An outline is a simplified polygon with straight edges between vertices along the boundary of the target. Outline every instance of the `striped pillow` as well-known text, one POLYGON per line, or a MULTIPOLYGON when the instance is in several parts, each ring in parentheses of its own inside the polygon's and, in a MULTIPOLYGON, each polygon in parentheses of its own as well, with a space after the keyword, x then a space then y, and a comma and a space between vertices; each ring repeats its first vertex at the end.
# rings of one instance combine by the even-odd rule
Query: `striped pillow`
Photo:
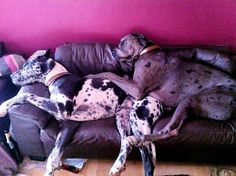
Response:
POLYGON ((0 77, 7 76, 8 76, 14 72, 20 69, 23 65, 25 61, 25 60, 22 56, 15 54, 9 54, 11 55, 6 55, 0 58, 0 77))

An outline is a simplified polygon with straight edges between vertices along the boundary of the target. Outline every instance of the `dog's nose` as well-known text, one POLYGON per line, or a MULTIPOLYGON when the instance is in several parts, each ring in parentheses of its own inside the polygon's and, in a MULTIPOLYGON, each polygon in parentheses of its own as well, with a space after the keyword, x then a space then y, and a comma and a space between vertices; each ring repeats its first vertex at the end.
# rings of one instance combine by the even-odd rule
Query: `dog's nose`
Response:
POLYGON ((12 73, 10 76, 11 80, 14 76, 12 73))
MULTIPOLYGON (((10 76, 11 79, 15 79, 17 74, 18 76, 19 74, 19 71, 15 71, 17 72, 12 73, 10 76)), ((21 76, 19 76, 19 77, 20 77, 21 76)))

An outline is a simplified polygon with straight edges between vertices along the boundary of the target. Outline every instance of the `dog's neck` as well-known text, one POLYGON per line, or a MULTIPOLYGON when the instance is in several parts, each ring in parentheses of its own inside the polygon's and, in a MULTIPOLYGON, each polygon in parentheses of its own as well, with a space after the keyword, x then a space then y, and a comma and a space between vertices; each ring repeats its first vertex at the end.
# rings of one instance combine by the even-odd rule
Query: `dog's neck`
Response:
POLYGON ((139 55, 140 55, 140 56, 153 50, 158 49, 161 47, 157 45, 153 45, 148 47, 147 47, 143 49, 139 55))
POLYGON ((55 62, 55 66, 52 69, 47 75, 45 80, 45 84, 46 86, 50 86, 54 81, 62 76, 70 74, 65 67, 60 64, 57 62, 55 62))

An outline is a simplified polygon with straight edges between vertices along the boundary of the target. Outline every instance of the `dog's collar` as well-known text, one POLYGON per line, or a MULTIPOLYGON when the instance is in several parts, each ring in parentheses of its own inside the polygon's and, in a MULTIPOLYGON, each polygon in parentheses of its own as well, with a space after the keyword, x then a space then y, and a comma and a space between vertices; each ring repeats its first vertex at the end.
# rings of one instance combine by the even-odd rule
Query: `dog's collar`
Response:
POLYGON ((66 75, 70 74, 65 67, 60 64, 57 62, 55 62, 55 66, 53 68, 47 75, 45 81, 45 85, 48 86, 58 78, 64 75, 66 75))
POLYGON ((157 45, 153 45, 151 46, 150 46, 142 50, 142 53, 141 51, 140 56, 150 51, 155 49, 159 49, 161 47, 157 45))

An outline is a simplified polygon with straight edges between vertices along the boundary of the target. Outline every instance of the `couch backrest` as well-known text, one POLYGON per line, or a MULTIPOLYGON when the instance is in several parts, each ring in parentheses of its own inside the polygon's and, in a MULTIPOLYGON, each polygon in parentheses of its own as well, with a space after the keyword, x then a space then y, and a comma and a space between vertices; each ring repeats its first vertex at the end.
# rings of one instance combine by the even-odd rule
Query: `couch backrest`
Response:
MULTIPOLYGON (((114 73, 122 75, 132 73, 133 65, 119 61, 113 58, 111 52, 112 48, 109 44, 92 43, 88 44, 80 43, 69 43, 57 47, 54 56, 56 61, 60 62, 62 64, 67 68, 70 73, 76 74, 80 76, 84 76, 89 74, 93 74, 110 71, 114 73)), ((165 52, 167 57, 176 57, 193 62, 201 63, 220 70, 227 73, 236 78, 235 71, 236 73, 236 57, 231 55, 229 48, 222 46, 197 46, 181 45, 160 45, 160 52, 165 52)))

